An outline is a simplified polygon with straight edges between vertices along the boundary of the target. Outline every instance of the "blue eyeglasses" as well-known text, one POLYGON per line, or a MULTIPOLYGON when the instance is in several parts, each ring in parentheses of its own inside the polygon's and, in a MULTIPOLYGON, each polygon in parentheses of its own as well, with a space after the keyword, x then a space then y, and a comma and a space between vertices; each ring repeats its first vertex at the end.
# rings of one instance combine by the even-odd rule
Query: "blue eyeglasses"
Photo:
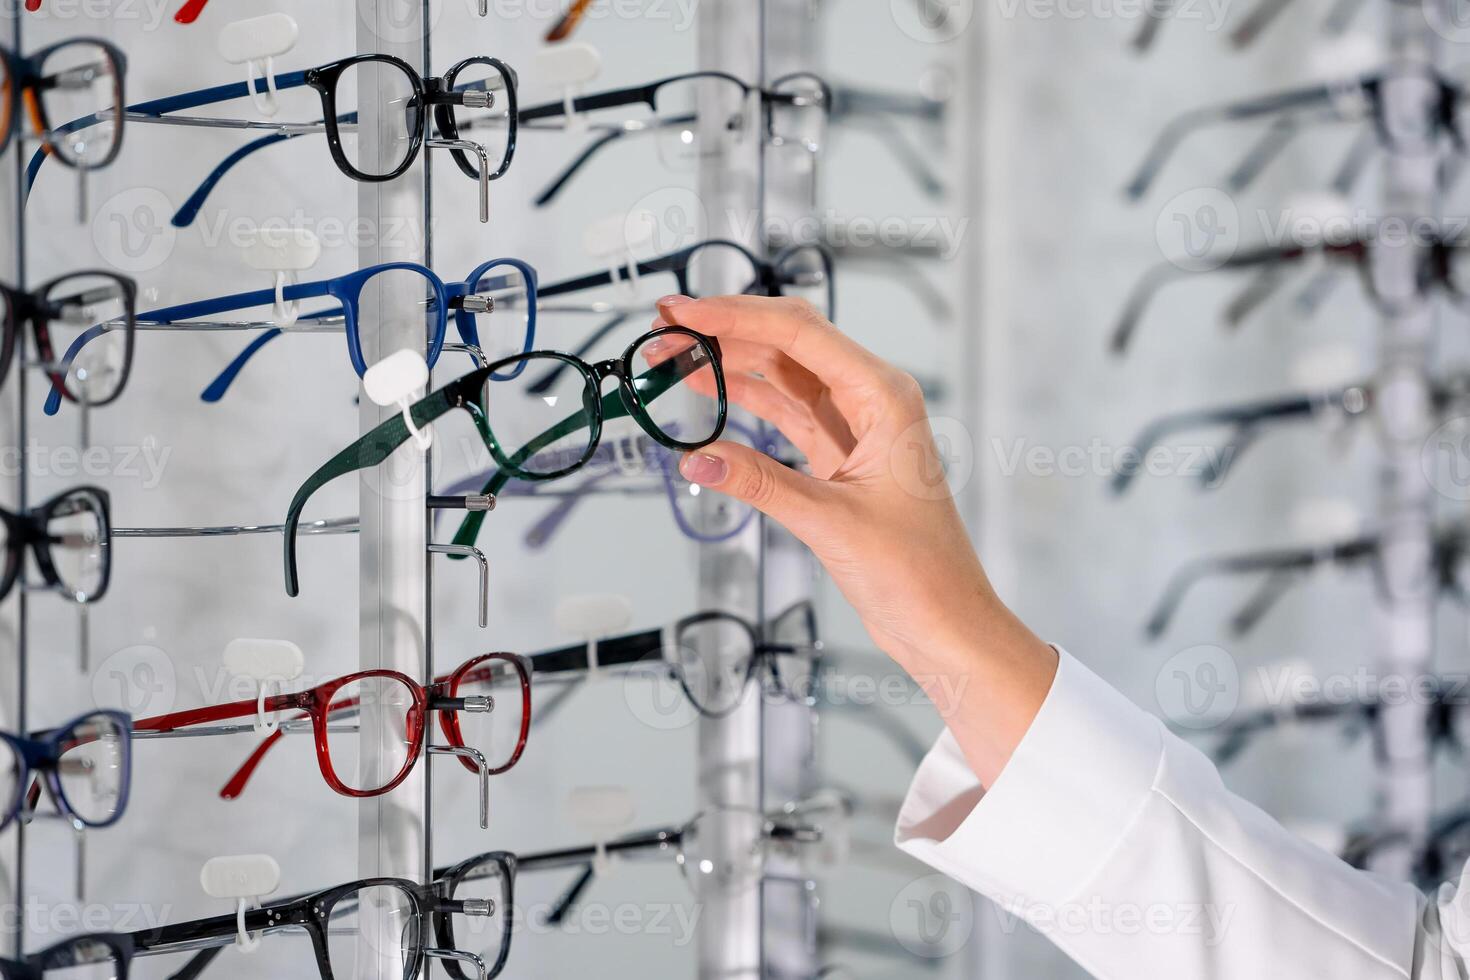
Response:
MULTIPOLYGON (((207 402, 219 401, 248 361, 271 340, 290 330, 317 331, 344 329, 350 362, 360 377, 367 371, 359 329, 364 310, 400 303, 405 296, 422 295, 428 365, 434 366, 444 349, 449 311, 453 309, 462 347, 481 364, 486 364, 477 317, 498 312, 515 323, 506 331, 497 323, 495 333, 516 343, 510 353, 525 353, 533 348, 536 328, 537 274, 529 264, 514 258, 499 258, 480 264, 464 281, 447 284, 429 268, 410 262, 378 264, 340 277, 285 286, 282 290, 264 289, 137 313, 137 329, 209 329, 211 324, 191 321, 232 311, 323 298, 335 299, 339 305, 298 317, 299 326, 266 328, 209 384, 200 397, 207 402)), ((124 328, 118 320, 93 325, 78 336, 64 354, 58 370, 63 376, 86 345, 108 332, 124 328)), ((60 409, 61 393, 53 388, 47 396, 44 412, 52 416, 60 409)), ((495 379, 508 381, 523 371, 527 362, 519 361, 495 379)), ((216 328, 246 328, 252 325, 224 324, 216 328)))
POLYGON ((41 789, 41 778, 59 812, 82 826, 96 828, 111 826, 121 818, 128 799, 131 771, 131 717, 123 712, 104 710, 89 712, 59 728, 27 738, 0 732, 0 793, 6 794, 0 804, 0 830, 23 813, 34 813, 41 789))

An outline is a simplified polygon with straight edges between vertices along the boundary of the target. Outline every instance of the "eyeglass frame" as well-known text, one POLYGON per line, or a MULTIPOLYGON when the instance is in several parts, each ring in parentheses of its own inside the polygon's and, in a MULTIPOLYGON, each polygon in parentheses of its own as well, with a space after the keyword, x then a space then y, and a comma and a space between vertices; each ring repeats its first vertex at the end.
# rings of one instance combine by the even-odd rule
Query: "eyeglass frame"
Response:
POLYGON ((93 37, 80 37, 63 40, 28 55, 21 55, 0 47, 0 61, 10 80, 6 127, 0 134, 0 154, 6 152, 19 127, 24 95, 31 94, 32 123, 38 126, 42 146, 36 153, 41 156, 56 155, 64 165, 77 169, 90 170, 103 168, 114 162, 121 149, 124 129, 121 118, 117 119, 115 135, 108 154, 99 162, 80 167, 65 154, 56 151, 50 138, 51 134, 71 131, 64 126, 59 130, 53 128, 44 103, 37 93, 39 84, 47 80, 41 71, 41 64, 57 51, 72 46, 91 45, 102 49, 109 59, 115 80, 113 111, 125 105, 124 84, 127 66, 127 56, 118 46, 104 39, 93 37))
POLYGON ((0 731, 0 740, 10 746, 20 764, 16 774, 16 791, 13 805, 6 812, 0 812, 0 831, 28 812, 33 804, 30 800, 32 780, 43 781, 47 792, 60 813, 80 826, 95 829, 106 829, 120 821, 126 809, 130 793, 132 763, 130 734, 132 727, 131 717, 126 712, 98 708, 78 716, 60 726, 25 737, 0 731), (125 736, 121 739, 122 769, 118 802, 111 816, 101 821, 93 821, 81 816, 66 798, 58 769, 65 751, 63 745, 80 725, 98 717, 107 718, 125 736))
POLYGON ((24 513, 17 513, 0 508, 0 520, 6 527, 6 564, 0 578, 0 602, 6 597, 19 579, 23 568, 25 548, 30 548, 45 583, 53 589, 67 595, 71 600, 83 605, 99 601, 106 593, 110 582, 111 564, 111 530, 110 497, 105 490, 94 486, 79 486, 59 493, 24 513), (67 592, 51 555, 51 547, 54 543, 45 532, 45 525, 57 516, 54 512, 61 504, 78 495, 86 497, 98 519, 101 535, 100 553, 103 559, 98 588, 86 595, 67 592))
MULTIPOLYGON (((168 114, 262 94, 309 86, 319 93, 325 115, 321 121, 334 164, 349 178, 366 182, 385 182, 402 175, 415 162, 428 133, 429 120, 445 114, 451 121, 453 134, 440 131, 444 139, 458 139, 458 126, 453 123, 451 107, 462 103, 464 89, 445 89, 446 79, 453 79, 470 64, 486 64, 497 69, 506 81, 508 110, 506 151, 499 165, 483 176, 487 183, 506 174, 514 158, 517 136, 518 75, 507 64, 493 57, 477 56, 459 61, 443 76, 423 76, 400 58, 385 54, 361 54, 307 69, 241 82, 233 82, 125 106, 117 116, 119 131, 128 114, 161 118, 168 114), (403 164, 387 175, 364 175, 348 162, 340 142, 340 124, 356 122, 357 113, 335 114, 335 84, 345 69, 371 60, 391 64, 408 74, 416 96, 423 101, 422 123, 403 164)), ((233 151, 189 199, 195 211, 181 222, 182 208, 172 221, 176 228, 191 224, 202 201, 193 198, 212 189, 232 165, 258 148, 308 133, 275 133, 233 151)), ((34 184, 47 154, 38 150, 27 166, 24 186, 27 193, 34 184)), ((478 169, 470 167, 462 149, 449 148, 458 167, 475 180, 482 179, 478 169)), ((65 123, 58 132, 75 131, 103 120, 96 113, 65 123)))
MULTIPOLYGON (((820 92, 821 107, 830 119, 833 102, 832 89, 826 81, 812 72, 793 72, 773 80, 768 87, 753 85, 730 73, 716 70, 702 70, 665 77, 646 84, 602 91, 573 98, 569 107, 567 101, 549 102, 521 110, 519 118, 523 124, 562 115, 632 105, 645 105, 653 112, 657 112, 657 91, 664 86, 701 78, 722 79, 739 86, 745 99, 755 92, 760 92, 762 111, 762 138, 766 145, 774 145, 773 116, 772 108, 774 104, 795 105, 798 95, 776 91, 778 86, 801 78, 814 82, 820 92)), ((618 128, 597 135, 532 201, 535 206, 544 207, 557 197, 574 176, 587 165, 599 150, 630 135, 654 131, 650 128, 632 131, 618 128)))
MULTIPOLYGON (((553 480, 573 472, 595 453, 605 421, 630 416, 649 435, 669 449, 691 452, 720 438, 729 412, 719 341, 684 327, 672 326, 652 330, 635 339, 619 358, 590 363, 561 352, 537 351, 499 359, 436 390, 371 430, 323 464, 304 482, 293 497, 283 527, 286 593, 293 598, 300 594, 296 555, 297 530, 303 509, 314 492, 340 476, 379 465, 411 437, 405 415, 421 430, 455 409, 467 411, 486 446, 501 467, 496 477, 515 469, 513 458, 527 459, 541 447, 532 447, 546 432, 508 458, 489 426, 488 414, 481 400, 484 385, 503 368, 527 358, 556 359, 577 366, 599 398, 547 432, 553 432, 583 417, 590 436, 582 462, 549 474, 517 474, 531 480, 553 480), (645 343, 668 336, 686 336, 709 354, 708 364, 716 380, 716 419, 710 438, 694 443, 670 439, 648 415, 643 401, 659 397, 684 378, 671 378, 663 388, 650 395, 638 392, 633 383, 632 357, 645 343), (611 376, 620 382, 612 392, 602 393, 601 383, 611 376)), ((636 377, 644 378, 656 371, 672 371, 681 354, 636 377)), ((484 511, 473 511, 469 516, 483 519, 484 511)))
MULTIPOLYGON (((386 795, 401 785, 424 755, 430 723, 426 716, 437 711, 441 730, 454 748, 466 748, 456 719, 452 726, 448 717, 466 709, 465 699, 445 693, 457 688, 467 673, 490 662, 507 663, 514 669, 522 687, 522 723, 517 745, 508 763, 487 773, 492 775, 505 772, 519 762, 528 738, 531 717, 530 673, 523 659, 514 654, 490 653, 466 661, 452 674, 424 686, 400 671, 380 668, 354 672, 301 691, 248 699, 134 720, 132 729, 146 736, 173 733, 193 726, 259 714, 298 710, 310 719, 319 769, 329 788, 340 795, 361 799, 386 795), (329 734, 333 711, 349 710, 350 704, 334 705, 332 699, 344 686, 376 678, 399 683, 412 694, 412 704, 406 715, 417 726, 407 731, 410 747, 401 770, 382 786, 372 789, 355 789, 343 783, 332 764, 329 734)), ((237 798, 268 749, 286 734, 278 726, 254 751, 246 763, 239 768, 219 794, 225 799, 237 798)), ((480 770, 467 760, 460 758, 467 769, 478 774, 480 770)))
POLYGON ((117 388, 108 398, 86 402, 89 408, 107 406, 120 396, 130 376, 135 346, 137 282, 129 277, 102 270, 80 270, 56 277, 31 291, 24 291, 0 284, 0 295, 5 300, 7 314, 0 343, 0 386, 4 383, 18 346, 23 352, 22 323, 31 325, 38 353, 50 383, 49 405, 53 399, 58 405, 63 398, 74 403, 79 402, 78 396, 67 388, 66 379, 71 361, 66 358, 56 363, 50 335, 50 324, 64 318, 55 310, 68 300, 84 300, 86 296, 53 298, 45 296, 50 290, 70 279, 92 277, 110 280, 120 288, 123 302, 124 356, 117 388))
MULTIPOLYGON (((449 312, 453 309, 455 326, 463 344, 477 352, 481 345, 475 313, 464 309, 464 299, 498 288, 507 280, 499 277, 489 282, 478 282, 486 273, 505 265, 521 275, 526 294, 526 328, 522 341, 522 356, 534 346, 537 317, 537 272, 521 259, 502 257, 480 264, 464 281, 448 283, 427 266, 412 262, 390 262, 369 266, 338 277, 287 285, 278 293, 273 287, 186 303, 134 314, 137 323, 173 323, 271 304, 329 297, 342 305, 300 317, 304 321, 342 315, 349 358, 359 378, 369 369, 363 353, 359 324, 362 288, 374 277, 394 271, 408 271, 421 275, 433 291, 438 321, 427 341, 425 360, 432 369, 437 363, 445 346, 449 312), (470 290, 471 281, 479 283, 477 290, 470 290)), ((202 402, 218 402, 250 359, 270 341, 290 330, 282 327, 268 327, 239 353, 201 393, 202 402)), ((74 340, 62 359, 62 374, 85 345, 111 329, 111 322, 91 326, 74 340)), ((54 415, 60 408, 60 396, 52 392, 44 405, 45 414, 54 415)), ((514 379, 518 371, 497 380, 514 379)))

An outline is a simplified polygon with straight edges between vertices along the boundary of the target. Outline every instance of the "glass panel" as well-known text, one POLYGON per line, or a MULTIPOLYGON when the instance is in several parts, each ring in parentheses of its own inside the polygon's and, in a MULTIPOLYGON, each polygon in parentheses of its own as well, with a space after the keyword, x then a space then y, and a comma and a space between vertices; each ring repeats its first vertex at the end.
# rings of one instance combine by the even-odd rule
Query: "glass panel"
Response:
POLYGON ((666 438, 685 445, 704 444, 713 438, 718 414, 718 386, 713 352, 705 343, 688 334, 670 332, 644 342, 634 351, 632 386, 642 407, 654 425, 666 438))
POLYGON ((339 115, 357 110, 361 96, 366 93, 376 93, 375 103, 382 107, 375 122, 361 119, 357 125, 343 124, 341 130, 343 150, 350 165, 367 176, 383 176, 396 172, 409 158, 414 141, 422 131, 422 106, 415 93, 414 79, 398 65, 382 61, 365 61, 349 67, 340 76, 337 92, 337 111, 339 115), (365 131, 367 125, 376 125, 372 133, 365 131))
POLYGON ((51 131, 58 134, 51 143, 66 161, 80 167, 97 167, 111 159, 118 145, 119 123, 113 118, 67 131, 66 126, 74 121, 110 110, 116 116, 121 108, 121 84, 116 64, 106 49, 94 43, 81 41, 59 47, 47 56, 40 68, 43 78, 40 97, 51 131))
POLYGON ((518 745, 524 718, 524 704, 519 672, 504 661, 491 661, 474 667, 450 694, 454 697, 488 695, 493 698, 492 710, 485 712, 460 711, 456 713, 465 745, 482 753, 490 769, 500 769, 509 764, 518 745))
POLYGON ((716 159, 729 147, 738 145, 745 139, 750 126, 749 100, 743 87, 731 79, 720 77, 700 77, 668 83, 660 87, 655 94, 655 120, 659 157, 666 167, 680 171, 694 170, 701 159, 716 159))
POLYGON ((104 520, 97 500, 89 494, 78 493, 67 496, 53 508, 46 528, 49 539, 49 554, 54 568, 64 590, 80 603, 98 598, 104 587, 110 562, 109 543, 106 538, 104 520))
POLYGON ((332 770, 343 784, 353 791, 368 792, 382 789, 394 780, 410 762, 417 745, 422 720, 417 716, 413 691, 398 678, 371 675, 343 685, 333 695, 328 718, 328 740, 332 770))
POLYGON ((76 817, 89 826, 105 824, 117 815, 126 797, 129 762, 130 734, 114 718, 98 714, 75 724, 64 743, 58 770, 62 793, 68 806, 76 817))
POLYGON ((43 300, 52 306, 52 318, 48 325, 53 354, 56 359, 64 357, 74 340, 84 331, 96 325, 107 324, 109 329, 87 342, 67 368, 65 383, 67 392, 80 404, 102 405, 117 397, 125 381, 131 358, 131 335, 126 326, 131 313, 127 293, 120 282, 110 277, 82 275, 61 279, 48 288, 43 300))
POLYGON ((413 975, 419 952, 421 923, 411 896, 401 886, 373 885, 348 894, 337 900, 330 911, 328 949, 333 977, 346 978, 373 976, 386 979, 396 976, 406 979, 413 975))
POLYGON ((547 476, 567 471, 583 460, 591 448, 591 414, 599 396, 591 377, 569 366, 562 370, 554 370, 569 362, 544 355, 533 355, 523 359, 525 366, 518 376, 510 379, 517 367, 509 367, 485 384, 482 405, 493 437, 511 468, 525 474, 547 476))
POLYGON ((677 637, 676 664, 680 678, 690 698, 700 710, 708 714, 719 715, 731 711, 740 703, 754 650, 750 634, 743 623, 733 617, 723 616, 683 626, 677 637))

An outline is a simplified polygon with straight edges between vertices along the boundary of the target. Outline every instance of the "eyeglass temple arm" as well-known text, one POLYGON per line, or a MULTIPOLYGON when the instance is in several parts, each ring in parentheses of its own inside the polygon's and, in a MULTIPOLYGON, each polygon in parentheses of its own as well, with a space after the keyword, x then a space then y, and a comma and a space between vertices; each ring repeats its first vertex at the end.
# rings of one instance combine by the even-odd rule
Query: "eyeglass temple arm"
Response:
POLYGON ((1144 20, 1142 25, 1131 41, 1131 46, 1137 53, 1144 53, 1153 46, 1164 21, 1173 15, 1175 0, 1149 0, 1146 7, 1144 20))
POLYGON ((573 0, 567 10, 546 34, 544 40, 548 43, 555 43, 566 39, 573 33, 582 20, 592 4, 594 0, 573 0))
POLYGON ((1220 456, 1209 461, 1209 466, 1201 475, 1201 481, 1207 485, 1217 485, 1241 450, 1253 440, 1253 432, 1264 424, 1313 415, 1330 403, 1327 399, 1306 395, 1299 395, 1213 410, 1191 411, 1165 417, 1148 425, 1133 443, 1134 453, 1128 458, 1128 465, 1119 466, 1110 486, 1115 495, 1123 494, 1135 480, 1148 453, 1167 438, 1192 430, 1220 426, 1232 426, 1232 436, 1225 441, 1220 456))
POLYGON ((1236 576, 1261 571, 1308 569, 1332 556, 1316 549, 1285 549, 1243 555, 1198 559, 1187 564, 1173 576, 1144 628, 1149 639, 1157 639, 1167 628, 1186 594, 1196 584, 1209 576, 1236 576))
POLYGON ((1186 137, 1197 130, 1214 124, 1247 120, 1280 112, 1295 112, 1330 101, 1332 88, 1323 85, 1287 91, 1224 105, 1193 110, 1175 118, 1162 129, 1124 192, 1131 200, 1138 200, 1144 196, 1159 173, 1186 137))
MULTIPOLYGON (((251 95, 252 85, 246 82, 235 82, 125 106, 125 114, 159 117, 167 113, 202 107, 251 95)), ((57 133, 75 132, 111 117, 110 111, 80 117, 52 130, 57 133)), ((274 75, 274 87, 277 92, 306 85, 306 71, 295 71, 274 75)), ((50 154, 44 146, 36 151, 27 167, 25 190, 27 195, 34 184, 42 165, 50 154)), ((270 91, 267 77, 253 79, 254 92, 259 93, 270 91)))
POLYGON ((560 171, 534 199, 535 206, 543 207, 549 204, 560 194, 575 175, 584 169, 600 151, 621 140, 631 136, 646 135, 657 130, 681 126, 696 121, 697 117, 693 114, 656 120, 647 127, 639 129, 613 129, 599 135, 587 144, 579 154, 560 171))
MULTIPOLYGON (((1173 262, 1165 262, 1154 266, 1140 279, 1130 294, 1111 335, 1109 347, 1116 356, 1126 352, 1144 312, 1162 287, 1177 280, 1199 274, 1173 262)), ((1221 271, 1231 271, 1299 259, 1310 251, 1300 245, 1284 248, 1264 248, 1245 251, 1229 257, 1215 268, 1221 271)))
MULTIPOLYGON (((584 408, 535 437, 513 455, 508 461, 511 467, 519 465, 564 436, 588 426, 592 418, 584 408)), ((642 396, 648 402, 667 392, 684 376, 679 373, 686 354, 681 354, 652 368, 638 378, 644 382, 642 396)), ((485 518, 485 511, 467 513, 451 542, 457 545, 475 545, 485 518)), ((620 385, 601 397, 601 413, 604 422, 627 416, 629 411, 622 398, 620 385)), ((481 490, 482 495, 494 495, 510 478, 508 467, 498 471, 481 490)))
MULTIPOLYGON (((172 306, 136 314, 134 319, 140 323, 167 323, 214 315, 226 312, 274 303, 277 297, 274 289, 263 289, 172 306)), ((91 326, 76 337, 63 355, 57 370, 64 378, 85 346, 113 328, 113 321, 91 326)), ((326 280, 289 285, 283 289, 281 298, 288 301, 320 297, 328 294, 329 284, 326 280)), ((54 385, 44 405, 45 414, 54 415, 59 411, 62 394, 54 385)))
POLYGON ((607 469, 594 474, 577 485, 568 493, 556 499, 553 505, 525 532, 523 539, 528 548, 537 549, 545 547, 574 511, 600 483, 612 476, 615 470, 607 469))
MULTIPOLYGON (((236 166, 255 153, 275 144, 303 136, 319 134, 312 132, 272 133, 244 144, 226 156, 222 162, 210 171, 174 214, 170 223, 177 228, 187 227, 194 222, 207 199, 219 182, 236 166)), ((335 116, 337 124, 352 124, 358 121, 358 112, 348 112, 335 116)))
MULTIPOLYGON (((379 465, 409 438, 410 433, 401 412, 385 421, 336 455, 319 469, 299 488, 290 505, 283 528, 285 581, 287 594, 295 598, 299 593, 296 551, 297 530, 305 505, 316 491, 340 476, 379 465)), ((412 405, 409 412, 416 426, 423 428, 456 407, 448 392, 457 387, 456 382, 412 405)))
POLYGON ((1230 35, 1231 43, 1239 50, 1251 45, 1259 36, 1286 8, 1292 0, 1257 0, 1255 6, 1251 8, 1230 35))

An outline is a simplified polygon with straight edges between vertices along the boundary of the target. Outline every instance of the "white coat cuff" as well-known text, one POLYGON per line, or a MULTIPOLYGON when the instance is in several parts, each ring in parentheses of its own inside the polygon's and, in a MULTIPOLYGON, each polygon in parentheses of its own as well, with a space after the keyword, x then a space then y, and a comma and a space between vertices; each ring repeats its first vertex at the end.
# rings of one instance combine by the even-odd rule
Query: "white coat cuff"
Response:
POLYGON ((1149 797, 1162 760, 1163 726, 1060 648, 1058 671, 1045 701, 1005 768, 988 791, 984 790, 947 729, 920 765, 900 812, 894 839, 899 847, 938 870, 996 898, 1009 897, 1040 903, 1065 903, 1092 878, 1129 831, 1149 797))

